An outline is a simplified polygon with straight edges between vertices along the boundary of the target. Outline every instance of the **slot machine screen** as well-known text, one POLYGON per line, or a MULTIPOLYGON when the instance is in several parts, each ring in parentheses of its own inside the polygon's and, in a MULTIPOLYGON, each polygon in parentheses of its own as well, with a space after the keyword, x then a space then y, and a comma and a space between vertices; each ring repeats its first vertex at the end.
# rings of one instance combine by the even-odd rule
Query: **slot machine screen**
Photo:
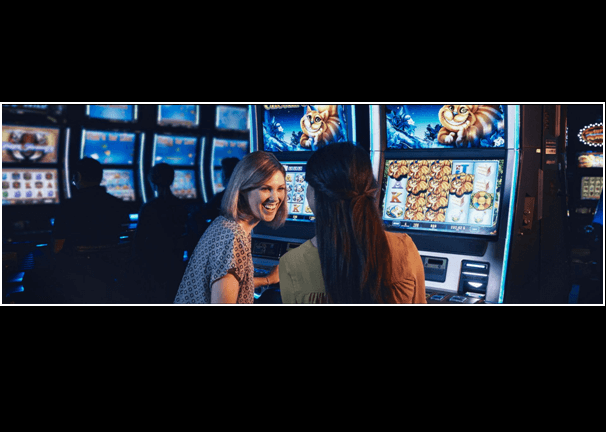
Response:
POLYGON ((586 200, 599 200, 602 192, 603 186, 603 177, 582 177, 581 182, 581 199, 586 200))
POLYGON ((385 120, 387 144, 387 150, 424 149, 483 148, 505 148, 505 136, 504 114, 506 107, 502 105, 386 105, 386 116, 385 120))
POLYGON ((213 175, 213 192, 216 194, 224 190, 225 186, 223 183, 222 168, 222 160, 226 158, 236 158, 240 160, 249 153, 249 142, 242 140, 232 140, 217 138, 213 138, 212 156, 213 166, 212 165, 213 175))
POLYGON ((603 153, 584 152, 577 154, 577 158, 578 168, 604 168, 604 157, 603 153))
POLYGON ((171 165, 194 166, 197 149, 198 138, 193 137, 166 135, 155 135, 153 155, 154 165, 160 163, 166 163, 171 165))
POLYGON ((305 179, 306 169, 306 162, 281 162, 287 172, 285 177, 286 183, 287 203, 289 211, 287 221, 310 222, 315 222, 315 217, 308 204, 306 194, 308 185, 305 179))
POLYGON ((272 152, 297 151, 314 151, 326 145, 338 142, 353 140, 353 110, 351 105, 264 105, 263 134, 264 150, 272 152))
POLYGON ((158 105, 158 116, 157 121, 158 125, 163 126, 169 125, 174 126, 179 126, 191 128, 199 126, 199 109, 198 105, 158 105))
POLYGON ((120 169, 103 169, 103 179, 100 185, 106 187, 108 193, 127 202, 131 202, 135 201, 135 191, 134 174, 132 170, 120 169))
POLYGON ((2 201, 2 205, 58 204, 60 202, 59 195, 59 174, 57 169, 27 168, 2 168, 2 193, 3 197, 2 201))
POLYGON ((400 159, 385 161, 382 185, 382 217, 387 229, 469 234, 487 236, 496 236, 499 222, 499 214, 504 174, 504 160, 465 160, 461 159, 407 160, 400 159))
POLYGON ((218 105, 216 108, 216 120, 215 127, 220 130, 232 130, 245 132, 249 130, 249 124, 248 107, 238 107, 222 105, 218 105))
POLYGON ((173 183, 170 188, 173 193, 177 198, 184 199, 197 199, 197 193, 195 179, 195 170, 187 170, 175 169, 175 177, 173 183))
POLYGON ((81 158, 88 157, 98 160, 101 164, 132 165, 135 157, 135 149, 136 133, 96 131, 91 131, 83 130, 81 153, 81 158))
POLYGON ((2 125, 2 163, 9 163, 55 164, 58 160, 59 129, 49 128, 18 126, 2 125))
POLYGON ((137 120, 137 105, 117 104, 98 104, 96 105, 87 105, 87 109, 86 113, 90 118, 97 119, 110 120, 128 122, 133 122, 137 120))

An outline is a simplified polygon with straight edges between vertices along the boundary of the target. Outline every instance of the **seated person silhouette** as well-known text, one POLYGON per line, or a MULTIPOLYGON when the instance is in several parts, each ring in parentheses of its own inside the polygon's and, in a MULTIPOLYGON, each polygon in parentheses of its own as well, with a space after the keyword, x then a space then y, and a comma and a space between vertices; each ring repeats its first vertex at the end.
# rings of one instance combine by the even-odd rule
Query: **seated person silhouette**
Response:
POLYGON ((125 301, 120 285, 121 277, 123 273, 123 261, 128 258, 128 253, 118 251, 123 224, 129 224, 128 207, 123 201, 107 193, 106 188, 100 185, 103 175, 102 165, 94 159, 84 158, 76 163, 73 168, 72 183, 77 189, 71 198, 61 204, 53 228, 53 247, 56 263, 53 274, 48 276, 47 285, 56 289, 53 294, 58 296, 55 302, 66 303, 121 303, 125 301))
POLYGON ((142 302, 149 303, 172 303, 176 294, 185 266, 183 259, 185 247, 185 239, 188 229, 188 212, 182 201, 173 194, 170 188, 174 180, 174 169, 166 163, 160 163, 152 168, 149 179, 158 196, 142 206, 139 215, 139 219, 133 243, 133 250, 136 262, 143 274, 147 288, 142 302))
POLYGON ((72 182, 77 188, 72 198, 63 203, 55 220, 53 232, 55 254, 61 251, 70 252, 77 246, 92 246, 115 245, 119 243, 123 224, 129 224, 128 209, 123 201, 107 193, 106 188, 100 185, 103 177, 103 167, 97 160, 90 158, 84 158, 76 163, 73 169, 72 182))

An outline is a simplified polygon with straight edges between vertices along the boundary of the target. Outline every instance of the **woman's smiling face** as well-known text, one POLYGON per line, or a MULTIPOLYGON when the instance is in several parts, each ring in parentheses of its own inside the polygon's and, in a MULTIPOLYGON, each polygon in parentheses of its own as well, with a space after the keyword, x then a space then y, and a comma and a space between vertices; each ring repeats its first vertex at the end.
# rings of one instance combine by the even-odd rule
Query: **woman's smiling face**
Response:
POLYGON ((277 171, 268 181, 258 188, 251 190, 247 193, 248 204, 255 219, 259 221, 271 222, 275 217, 279 208, 285 202, 286 191, 285 178, 281 171, 277 171))

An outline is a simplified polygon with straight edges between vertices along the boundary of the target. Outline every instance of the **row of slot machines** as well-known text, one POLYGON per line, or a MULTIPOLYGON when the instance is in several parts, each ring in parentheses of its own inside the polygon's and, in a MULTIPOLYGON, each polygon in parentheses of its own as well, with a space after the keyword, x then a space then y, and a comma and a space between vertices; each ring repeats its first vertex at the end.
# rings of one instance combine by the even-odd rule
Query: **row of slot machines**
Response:
POLYGON ((108 192, 130 204, 131 221, 135 222, 141 205, 154 198, 155 193, 148 179, 152 167, 159 163, 167 163, 175 167, 175 180, 171 188, 176 196, 194 205, 202 205, 224 188, 221 161, 228 156, 240 159, 250 151, 248 105, 203 105, 71 104, 67 105, 3 105, 2 143, 3 240, 19 241, 25 237, 37 236, 50 230, 57 205, 72 196, 73 192, 71 165, 80 158, 90 157, 99 161, 104 167, 102 186, 106 186, 108 192))

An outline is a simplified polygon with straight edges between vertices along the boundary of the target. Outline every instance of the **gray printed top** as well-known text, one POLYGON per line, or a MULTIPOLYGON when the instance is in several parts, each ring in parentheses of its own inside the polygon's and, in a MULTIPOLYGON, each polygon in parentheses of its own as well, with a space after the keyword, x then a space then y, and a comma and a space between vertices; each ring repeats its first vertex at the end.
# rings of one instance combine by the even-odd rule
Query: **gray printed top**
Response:
POLYGON ((188 264, 179 287, 174 303, 179 304, 208 304, 211 300, 211 287, 213 283, 230 273, 234 275, 239 282, 240 288, 236 303, 243 304, 254 304, 254 270, 251 249, 251 236, 235 221, 219 216, 213 222, 206 231, 197 245, 188 264))

